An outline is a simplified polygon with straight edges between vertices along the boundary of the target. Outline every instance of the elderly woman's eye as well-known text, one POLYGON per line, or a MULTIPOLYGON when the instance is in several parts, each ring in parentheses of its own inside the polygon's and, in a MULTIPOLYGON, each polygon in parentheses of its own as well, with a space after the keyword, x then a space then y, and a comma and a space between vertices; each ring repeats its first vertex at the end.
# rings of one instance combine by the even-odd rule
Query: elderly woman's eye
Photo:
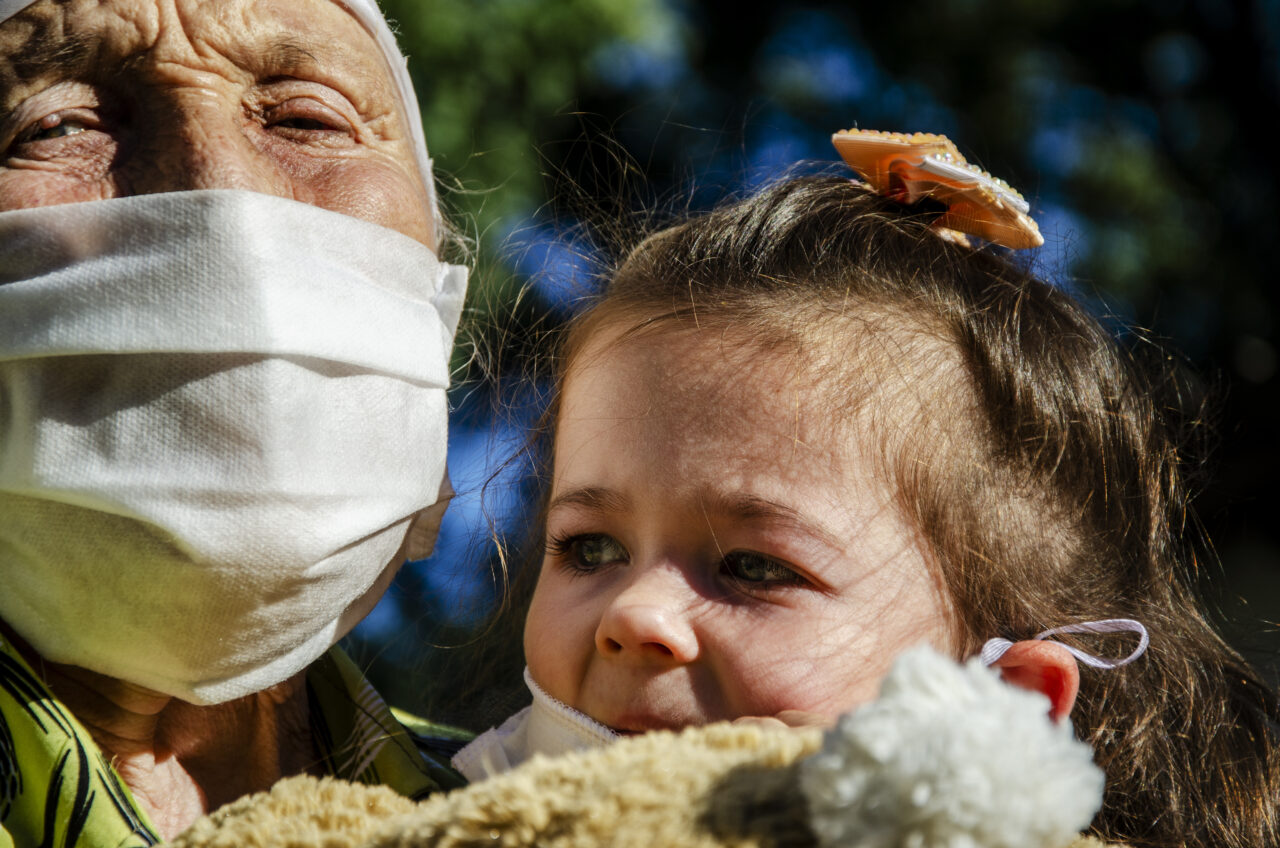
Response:
POLYGON ((48 129, 44 129, 34 134, 31 139, 52 139, 79 134, 88 131, 89 128, 80 122, 72 121, 60 122, 57 126, 48 129))
POLYGON ((43 118, 23 132, 17 139, 19 143, 28 143, 52 140, 81 134, 96 128, 93 122, 85 117, 63 113, 54 113, 43 118))
POLYGON ((340 113, 325 104, 310 98, 294 98, 285 102, 267 109, 264 113, 264 123, 269 129, 300 140, 309 140, 320 134, 328 136, 352 134, 352 124, 340 113))
POLYGON ((312 131, 319 131, 330 130, 333 128, 319 120, 298 117, 281 120, 275 123, 274 126, 289 129, 312 131))

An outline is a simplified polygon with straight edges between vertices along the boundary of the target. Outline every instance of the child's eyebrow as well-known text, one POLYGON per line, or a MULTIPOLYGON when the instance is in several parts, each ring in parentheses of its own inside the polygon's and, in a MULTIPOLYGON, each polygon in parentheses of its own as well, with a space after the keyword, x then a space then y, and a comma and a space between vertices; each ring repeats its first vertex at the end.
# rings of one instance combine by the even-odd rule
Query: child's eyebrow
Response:
MULTIPOLYGON (((784 525, 818 540, 833 548, 841 548, 842 544, 838 536, 792 507, 750 493, 725 493, 705 490, 698 499, 703 505, 703 512, 741 521, 766 521, 784 525)), ((569 490, 553 498, 548 507, 548 513, 567 507, 578 507, 599 513, 626 513, 634 507, 631 499, 615 490, 603 487, 587 486, 569 490)))
POLYGON ((783 524, 808 535, 834 548, 842 547, 839 537, 793 508, 750 493, 709 493, 704 498, 707 511, 744 520, 768 521, 783 524))
POLYGON ((619 513, 628 511, 632 505, 629 498, 613 490, 602 487, 582 487, 570 490, 552 499, 548 508, 548 513, 566 506, 576 506, 599 512, 619 513))

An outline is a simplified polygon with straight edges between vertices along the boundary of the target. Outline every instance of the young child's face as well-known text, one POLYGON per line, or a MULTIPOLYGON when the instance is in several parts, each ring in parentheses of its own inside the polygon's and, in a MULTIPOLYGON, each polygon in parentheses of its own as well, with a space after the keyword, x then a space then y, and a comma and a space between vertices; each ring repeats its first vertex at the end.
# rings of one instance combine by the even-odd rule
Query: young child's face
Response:
POLYGON ((717 334, 675 331, 631 338, 613 345, 596 337, 580 355, 564 387, 557 433, 546 552, 526 626, 525 649, 532 677, 551 695, 618 731, 641 731, 798 710, 834 716, 874 697, 892 659, 906 647, 925 642, 952 653, 947 606, 916 537, 890 503, 890 492, 860 442, 858 421, 836 421, 828 389, 790 355, 769 356, 717 334))

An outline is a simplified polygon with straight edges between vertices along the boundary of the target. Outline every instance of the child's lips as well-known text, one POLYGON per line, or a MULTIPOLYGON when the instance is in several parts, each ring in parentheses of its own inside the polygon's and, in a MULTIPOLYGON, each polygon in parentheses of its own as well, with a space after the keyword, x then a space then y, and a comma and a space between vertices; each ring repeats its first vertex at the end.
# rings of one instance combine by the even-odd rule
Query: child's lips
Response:
POLYGON ((678 730, 693 723, 648 715, 625 715, 605 724, 617 734, 629 736, 657 730, 678 730))

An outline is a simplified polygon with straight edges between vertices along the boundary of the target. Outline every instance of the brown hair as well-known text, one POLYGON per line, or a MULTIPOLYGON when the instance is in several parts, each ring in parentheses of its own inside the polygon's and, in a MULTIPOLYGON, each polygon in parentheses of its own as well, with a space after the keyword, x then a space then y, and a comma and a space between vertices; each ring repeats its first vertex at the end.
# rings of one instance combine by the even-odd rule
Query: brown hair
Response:
MULTIPOLYGON (((564 338, 557 367, 562 379, 591 335, 604 324, 747 327, 754 339, 813 339, 817 326, 838 333, 837 316, 895 315, 944 347, 957 368, 908 370, 945 403, 919 404, 905 434, 884 453, 902 511, 927 544, 952 601, 961 649, 971 655, 991 636, 1025 640, 1050 627, 1106 618, 1135 618, 1147 626, 1152 640, 1146 656, 1116 671, 1084 668, 1073 723, 1108 776, 1104 806, 1093 824, 1096 836, 1137 846, 1280 846, 1277 698, 1208 623, 1191 587, 1202 556, 1186 483, 1196 410, 1183 410, 1173 369, 1143 367, 1139 350, 1126 350, 1078 301, 995 253, 945 240, 930 225, 937 212, 899 207, 842 178, 814 177, 784 181, 745 199, 654 234, 629 254, 597 303, 574 320, 564 338)), ((1062 637, 1097 653, 1116 655, 1120 637, 1062 637)))

